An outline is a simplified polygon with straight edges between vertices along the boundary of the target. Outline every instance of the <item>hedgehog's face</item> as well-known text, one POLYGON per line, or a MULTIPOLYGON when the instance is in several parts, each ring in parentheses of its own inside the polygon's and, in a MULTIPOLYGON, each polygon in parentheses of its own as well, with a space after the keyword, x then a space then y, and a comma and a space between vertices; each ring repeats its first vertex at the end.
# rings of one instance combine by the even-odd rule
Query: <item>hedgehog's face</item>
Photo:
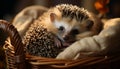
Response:
POLYGON ((93 24, 93 22, 92 21, 88 19, 81 22, 79 22, 75 19, 65 18, 55 15, 57 14, 51 13, 50 17, 53 24, 58 31, 57 32, 57 36, 62 40, 69 43, 72 43, 76 41, 76 37, 77 35, 89 30, 89 26, 90 28, 93 24))
MULTIPOLYGON (((75 41, 74 35, 72 35, 74 34, 70 35, 70 38, 68 37, 69 33, 70 33, 74 26, 74 22, 72 25, 72 22, 68 22, 71 20, 67 18, 62 18, 62 17, 55 15, 57 14, 51 13, 50 17, 53 24, 57 30, 57 35, 61 40, 66 42, 67 41, 70 39, 71 41, 71 36, 73 41, 74 40, 75 41), (70 23, 71 23, 71 24, 70 25, 70 23), (74 39, 73 40, 73 38, 74 38, 74 39)), ((79 31, 73 30, 77 32, 79 31)))
POLYGON ((57 14, 51 13, 50 17, 53 24, 57 30, 57 36, 64 41, 64 37, 65 39, 66 35, 68 35, 68 34, 71 30, 73 26, 72 25, 68 23, 68 21, 61 17, 56 15, 57 14))

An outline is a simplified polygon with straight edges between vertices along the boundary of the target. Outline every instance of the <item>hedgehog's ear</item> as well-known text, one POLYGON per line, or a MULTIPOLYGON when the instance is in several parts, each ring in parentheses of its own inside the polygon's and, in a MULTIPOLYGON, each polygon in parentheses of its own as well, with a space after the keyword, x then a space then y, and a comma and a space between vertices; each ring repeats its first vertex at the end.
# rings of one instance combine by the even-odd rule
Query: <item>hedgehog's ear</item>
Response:
POLYGON ((53 22, 55 19, 57 15, 54 13, 50 13, 50 20, 53 22))

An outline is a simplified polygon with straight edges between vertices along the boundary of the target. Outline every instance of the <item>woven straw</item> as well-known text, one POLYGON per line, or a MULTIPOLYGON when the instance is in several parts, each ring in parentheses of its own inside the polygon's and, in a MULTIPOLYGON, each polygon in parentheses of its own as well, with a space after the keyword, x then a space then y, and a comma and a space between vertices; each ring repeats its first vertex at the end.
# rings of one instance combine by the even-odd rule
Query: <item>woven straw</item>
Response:
POLYGON ((8 69, 81 69, 79 68, 84 69, 111 69, 115 68, 116 69, 120 68, 119 65, 120 60, 120 56, 119 55, 109 56, 105 56, 93 57, 89 57, 83 58, 76 60, 63 60, 51 58, 47 58, 43 57, 34 56, 26 54, 24 50, 24 46, 22 42, 21 38, 18 33, 15 27, 11 24, 4 20, 0 20, 0 29, 2 29, 8 34, 10 38, 7 39, 4 46, 6 56, 7 66, 8 69))

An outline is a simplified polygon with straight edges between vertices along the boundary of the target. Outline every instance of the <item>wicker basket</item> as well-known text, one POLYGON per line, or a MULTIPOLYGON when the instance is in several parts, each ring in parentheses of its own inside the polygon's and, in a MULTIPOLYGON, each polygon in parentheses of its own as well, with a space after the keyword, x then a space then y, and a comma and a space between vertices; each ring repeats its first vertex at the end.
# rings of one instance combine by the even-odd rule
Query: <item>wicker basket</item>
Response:
POLYGON ((4 20, 0 20, 0 29, 2 29, 8 34, 10 38, 7 39, 4 46, 5 51, 6 55, 7 67, 9 69, 61 69, 59 68, 64 69, 81 69, 79 68, 84 69, 116 69, 120 68, 119 65, 120 61, 120 57, 119 55, 109 56, 105 57, 107 56, 92 57, 88 57, 76 60, 63 60, 51 58, 39 57, 26 54, 24 50, 24 44, 23 46, 22 41, 16 29, 13 25, 4 20))

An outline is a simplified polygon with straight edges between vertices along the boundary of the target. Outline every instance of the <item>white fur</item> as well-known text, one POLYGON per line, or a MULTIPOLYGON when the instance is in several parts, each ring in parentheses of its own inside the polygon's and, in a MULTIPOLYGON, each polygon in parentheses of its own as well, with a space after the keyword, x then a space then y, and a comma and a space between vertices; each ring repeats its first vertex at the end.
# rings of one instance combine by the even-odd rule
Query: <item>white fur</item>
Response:
POLYGON ((66 36, 69 31, 70 33, 70 31, 72 28, 72 26, 69 26, 71 25, 62 20, 60 21, 55 20, 54 23, 55 27, 58 28, 61 26, 62 26, 66 29, 64 31, 59 33, 61 37, 62 37, 66 36))

